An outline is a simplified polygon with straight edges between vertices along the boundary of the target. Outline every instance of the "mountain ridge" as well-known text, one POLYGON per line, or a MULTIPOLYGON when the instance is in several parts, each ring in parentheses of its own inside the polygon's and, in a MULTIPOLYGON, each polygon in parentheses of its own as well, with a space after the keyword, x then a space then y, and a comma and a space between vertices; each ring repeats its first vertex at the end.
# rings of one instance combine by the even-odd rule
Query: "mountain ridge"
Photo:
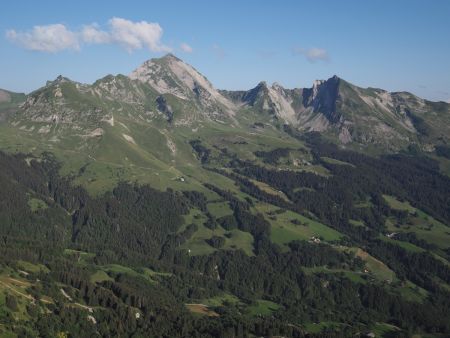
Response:
POLYGON ((448 142, 450 133, 450 104, 427 101, 407 92, 389 92, 382 89, 358 87, 335 75, 326 80, 315 80, 310 88, 285 88, 276 82, 269 86, 264 80, 249 90, 232 91, 216 89, 210 81, 193 67, 172 54, 147 60, 128 75, 108 75, 90 84, 84 84, 73 81, 61 75, 26 96, 26 100, 18 102, 2 114, 4 120, 9 115, 12 123, 39 122, 65 123, 69 129, 84 128, 82 121, 91 121, 86 135, 99 128, 102 121, 114 121, 114 116, 125 115, 130 118, 156 124, 167 123, 172 127, 191 126, 194 130, 208 121, 239 127, 247 117, 245 111, 252 110, 254 120, 267 119, 281 130, 281 126, 286 124, 302 132, 319 132, 340 145, 374 146, 390 151, 398 151, 412 144, 418 144, 424 149, 432 149, 436 144, 448 142))

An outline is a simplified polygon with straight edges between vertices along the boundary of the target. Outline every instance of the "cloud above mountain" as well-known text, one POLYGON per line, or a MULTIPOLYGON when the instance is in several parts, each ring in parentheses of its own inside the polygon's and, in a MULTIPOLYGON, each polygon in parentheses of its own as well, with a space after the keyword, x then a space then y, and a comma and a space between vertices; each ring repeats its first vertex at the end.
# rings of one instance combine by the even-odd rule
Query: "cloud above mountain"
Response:
POLYGON ((161 42, 163 31, 162 27, 157 23, 142 21, 134 22, 126 19, 114 17, 109 20, 106 29, 102 29, 97 23, 86 25, 79 31, 73 31, 62 24, 54 24, 39 26, 34 26, 31 30, 22 32, 11 29, 6 32, 7 39, 26 49, 36 51, 54 53, 66 50, 80 50, 84 44, 115 44, 123 48, 130 53, 136 50, 145 48, 153 52, 168 52, 172 49, 161 42))
POLYGON ((32 30, 25 32, 18 32, 14 30, 8 30, 6 33, 6 37, 10 40, 27 49, 36 51, 53 53, 68 49, 75 50, 80 50, 80 40, 78 34, 69 30, 62 24, 50 24, 52 25, 40 26, 34 26, 32 30))
POLYGON ((308 48, 295 47, 294 49, 293 47, 293 54, 296 55, 301 55, 305 57, 309 62, 314 63, 318 61, 329 61, 329 55, 326 49, 316 47, 308 48))

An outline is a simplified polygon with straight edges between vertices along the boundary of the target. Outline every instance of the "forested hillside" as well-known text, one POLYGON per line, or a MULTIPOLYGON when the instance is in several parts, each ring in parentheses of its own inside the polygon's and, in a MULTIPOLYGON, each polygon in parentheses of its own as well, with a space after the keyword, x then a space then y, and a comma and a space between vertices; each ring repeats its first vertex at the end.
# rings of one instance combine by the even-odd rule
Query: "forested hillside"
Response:
POLYGON ((219 182, 205 183, 203 190, 157 190, 145 185, 122 182, 109 192, 94 196, 72 183, 72 178, 60 176, 60 164, 50 153, 42 156, 0 153, 0 228, 1 244, 0 303, 0 333, 20 337, 88 336, 242 337, 247 336, 340 337, 374 333, 378 336, 408 337, 414 334, 444 338, 450 334, 450 267, 449 263, 450 179, 441 173, 437 162, 424 155, 401 154, 371 157, 336 147, 313 134, 307 136, 294 134, 311 154, 308 166, 322 171, 277 169, 296 149, 277 149, 256 152, 256 161, 240 160, 230 152, 217 152, 198 140, 190 143, 204 169, 232 183, 226 186, 219 182))
POLYGON ((146 61, 129 75, 108 75, 88 85, 60 76, 27 95, 0 90, 0 337, 231 337, 450 337, 450 190, 449 103, 423 100, 409 93, 358 87, 338 77, 313 82, 313 87, 288 89, 262 82, 249 91, 217 90, 201 73, 172 54, 146 61))

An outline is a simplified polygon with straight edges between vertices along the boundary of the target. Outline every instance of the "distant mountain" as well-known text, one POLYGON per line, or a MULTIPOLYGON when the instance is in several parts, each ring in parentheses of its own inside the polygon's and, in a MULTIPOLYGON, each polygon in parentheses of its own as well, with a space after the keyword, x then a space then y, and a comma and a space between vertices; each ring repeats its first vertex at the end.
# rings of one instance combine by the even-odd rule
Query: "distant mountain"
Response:
POLYGON ((25 94, 21 93, 16 93, 1 89, 0 90, 0 121, 2 121, 6 119, 12 112, 16 111, 19 105, 24 101, 26 97, 25 94))
POLYGON ((390 93, 380 89, 358 87, 340 78, 335 76, 325 81, 315 81, 312 88, 286 89, 278 84, 268 85, 264 82, 259 83, 256 87, 248 91, 223 91, 221 92, 236 104, 252 107, 262 113, 268 114, 283 122, 303 131, 315 131, 324 133, 341 144, 356 143, 367 145, 371 144, 392 150, 397 150, 411 143, 421 143, 426 149, 431 144, 447 139, 450 134, 450 105, 444 102, 432 102, 421 99, 409 93, 403 92, 390 93))
POLYGON ((216 90, 210 82, 205 77, 192 67, 173 55, 169 54, 159 59, 152 59, 147 61, 129 75, 130 79, 139 81, 152 87, 154 90, 162 95, 171 95, 184 102, 188 102, 196 107, 198 112, 205 117, 218 118, 231 118, 236 112, 236 107, 231 101, 226 99, 220 92, 216 90))
MULTIPOLYGON (((434 144, 448 140, 450 133, 450 105, 443 102, 430 102, 405 92, 392 93, 379 89, 358 87, 336 76, 324 81, 315 81, 311 88, 286 89, 276 83, 271 86, 264 82, 247 91, 217 91, 210 82, 194 68, 173 55, 169 54, 161 58, 146 61, 128 76, 119 75, 115 76, 109 75, 91 85, 77 83, 61 76, 28 95, 25 102, 13 119, 14 123, 33 122, 50 123, 38 128, 43 133, 57 123, 63 129, 84 130, 84 135, 99 134, 102 122, 113 123, 114 119, 123 116, 136 120, 146 120, 149 124, 161 119, 173 126, 196 126, 206 121, 239 125, 239 121, 246 117, 243 111, 249 109, 261 116, 255 115, 255 119, 269 117, 280 126, 285 123, 301 131, 317 131, 341 144, 351 144, 370 145, 393 151, 401 149, 412 143, 418 144, 424 149, 432 149, 434 144)), ((0 100, 8 100, 9 94, 3 90, 0 100)), ((16 102, 25 100, 23 96, 15 97, 16 102)))

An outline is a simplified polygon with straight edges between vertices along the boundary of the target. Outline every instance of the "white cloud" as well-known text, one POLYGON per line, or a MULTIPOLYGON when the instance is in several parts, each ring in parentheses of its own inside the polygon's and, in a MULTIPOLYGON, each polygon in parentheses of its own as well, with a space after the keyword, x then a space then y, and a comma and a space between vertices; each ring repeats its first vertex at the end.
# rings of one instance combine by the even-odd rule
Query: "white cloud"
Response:
POLYGON ((98 24, 85 25, 80 31, 71 31, 61 24, 55 24, 43 26, 35 26, 31 31, 23 32, 17 32, 13 30, 6 31, 6 36, 10 41, 14 42, 27 49, 45 52, 56 52, 68 49, 79 50, 82 43, 91 44, 116 44, 131 52, 138 49, 146 48, 153 52, 168 52, 172 49, 162 44, 161 39, 163 34, 163 30, 159 24, 145 21, 135 22, 121 18, 114 17, 108 21, 108 30, 101 30, 98 24))
POLYGON ((329 61, 329 57, 328 53, 325 49, 313 47, 307 49, 298 47, 293 49, 294 56, 295 55, 301 55, 305 56, 308 61, 313 63, 317 61, 329 61))
POLYGON ((93 25, 88 25, 84 26, 81 32, 81 38, 83 42, 94 44, 103 44, 110 43, 111 41, 111 37, 109 33, 104 31, 99 30, 97 24, 91 24, 93 25))
POLYGON ((187 53, 191 53, 193 52, 193 48, 191 46, 186 43, 182 43, 180 44, 180 48, 183 52, 187 53))
POLYGON ((168 46, 162 45, 160 41, 163 33, 163 30, 158 23, 150 23, 145 21, 135 22, 120 18, 112 18, 109 22, 111 29, 110 33, 112 40, 122 46, 128 51, 130 52, 136 49, 141 49, 145 47, 154 52, 168 52, 172 50, 168 46))
POLYGON ((77 34, 69 30, 62 24, 50 24, 52 25, 34 26, 32 30, 25 32, 17 32, 14 30, 8 30, 6 33, 6 37, 11 41, 23 47, 23 48, 35 51, 48 52, 53 53, 68 49, 75 50, 79 50, 80 46, 77 34))

